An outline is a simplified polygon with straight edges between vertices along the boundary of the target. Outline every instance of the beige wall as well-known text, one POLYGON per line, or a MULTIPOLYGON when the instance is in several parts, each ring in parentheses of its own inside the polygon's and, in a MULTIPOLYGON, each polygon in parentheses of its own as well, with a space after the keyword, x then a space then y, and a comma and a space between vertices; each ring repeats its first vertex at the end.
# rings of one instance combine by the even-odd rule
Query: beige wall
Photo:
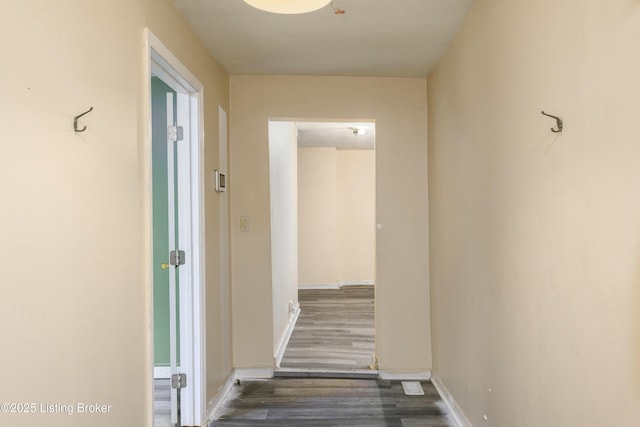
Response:
POLYGON ((337 150, 337 183, 338 253, 338 280, 345 282, 373 281, 375 276, 375 150, 337 150))
POLYGON ((434 373, 441 378, 474 425, 513 426, 609 426, 640 424, 640 171, 640 130, 638 126, 640 90, 640 57, 635 54, 640 44, 640 4, 634 0, 594 1, 546 0, 478 0, 471 10, 458 37, 428 79, 430 231, 434 373), (540 115, 540 109, 565 118, 565 130, 561 135, 550 132, 553 121, 540 115))
POLYGON ((429 315, 428 248, 427 162, 426 153, 426 83, 424 79, 250 76, 232 76, 231 81, 230 142, 233 191, 231 197, 234 361, 237 367, 273 367, 272 316, 269 300, 271 296, 271 270, 269 201, 268 118, 360 119, 376 121, 376 145, 377 221, 384 227, 377 233, 377 351, 382 369, 397 371, 427 370, 431 368, 429 315), (251 216, 253 230, 247 234, 239 231, 239 216, 251 216))
MULTIPOLYGON (((0 310, 4 320, 0 323, 2 380, 1 402, 48 402, 52 403, 101 402, 113 406, 109 415, 53 414, 14 415, 0 414, 0 425, 44 427, 66 425, 119 426, 151 426, 151 300, 150 267, 149 154, 145 116, 143 27, 148 26, 205 85, 205 171, 212 172, 217 160, 217 104, 228 105, 228 76, 212 59, 169 1, 132 0, 94 1, 62 0, 53 2, 29 0, 2 4, 0 45, 5 59, 0 70, 0 113, 4 142, 0 157, 0 179, 5 183, 0 213, 1 257, 7 265, 1 284, 0 310), (73 116, 94 105, 94 111, 82 119, 87 132, 73 134, 73 116)), ((208 389, 210 397, 226 374, 218 369, 224 349, 214 344, 220 333, 218 311, 208 311, 207 320, 208 389)), ((207 269, 217 271, 217 202, 211 188, 205 189, 207 269)), ((217 273, 207 278, 207 297, 215 301, 218 288, 217 273)))
POLYGON ((273 322, 273 337, 274 357, 280 347, 285 345, 284 339, 286 330, 292 315, 291 308, 298 305, 298 227, 297 208, 298 204, 297 153, 297 130, 294 123, 273 121, 269 123, 270 200, 271 226, 272 284, 273 322))
POLYGON ((375 244, 375 155, 373 150, 337 150, 333 147, 310 147, 298 149, 299 169, 299 207, 299 281, 301 285, 334 285, 338 282, 374 281, 375 244))
POLYGON ((338 280, 338 260, 337 243, 338 237, 336 207, 337 202, 336 181, 337 177, 336 166, 336 147, 310 147, 298 149, 298 184, 299 266, 299 284, 308 285, 335 284, 338 280))

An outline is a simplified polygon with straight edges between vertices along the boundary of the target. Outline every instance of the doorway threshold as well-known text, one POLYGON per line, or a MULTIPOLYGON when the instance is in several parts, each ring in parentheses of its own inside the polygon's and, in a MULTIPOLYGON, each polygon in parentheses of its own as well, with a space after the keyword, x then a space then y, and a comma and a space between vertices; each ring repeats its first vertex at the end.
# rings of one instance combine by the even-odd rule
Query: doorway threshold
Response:
POLYGON ((361 369, 348 369, 344 370, 334 369, 310 368, 297 369, 295 368, 276 368, 274 372, 274 378, 323 378, 346 379, 377 379, 379 375, 379 370, 361 369))

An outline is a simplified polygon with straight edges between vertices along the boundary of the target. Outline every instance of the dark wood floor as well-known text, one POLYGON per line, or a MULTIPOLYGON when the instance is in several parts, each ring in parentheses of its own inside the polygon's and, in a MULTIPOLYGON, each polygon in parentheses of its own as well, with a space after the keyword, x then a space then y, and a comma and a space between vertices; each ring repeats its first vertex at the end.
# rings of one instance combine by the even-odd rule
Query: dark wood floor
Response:
POLYGON ((425 396, 406 396, 399 381, 340 379, 293 379, 283 378, 265 381, 248 381, 234 387, 233 398, 225 404, 218 419, 210 424, 210 427, 221 427, 266 426, 274 427, 295 426, 337 427, 341 426, 374 427, 390 426, 397 427, 455 427, 454 423, 447 414, 444 404, 432 384, 428 382, 421 383, 425 392, 425 396))
POLYGON ((298 292, 301 312, 280 365, 283 370, 290 368, 300 369, 353 370, 370 369, 372 358, 375 353, 374 286, 349 286, 339 289, 302 289, 298 292))

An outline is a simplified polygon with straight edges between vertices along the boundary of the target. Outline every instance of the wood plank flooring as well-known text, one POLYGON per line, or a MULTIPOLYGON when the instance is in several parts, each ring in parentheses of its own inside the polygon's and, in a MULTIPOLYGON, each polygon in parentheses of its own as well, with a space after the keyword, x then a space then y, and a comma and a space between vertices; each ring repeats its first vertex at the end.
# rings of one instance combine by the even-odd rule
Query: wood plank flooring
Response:
POLYGON ((209 427, 238 427, 261 426, 276 427, 293 426, 338 427, 342 426, 361 427, 455 427, 454 423, 447 413, 445 406, 431 382, 421 382, 425 392, 425 396, 405 396, 400 381, 337 379, 288 379, 282 378, 265 381, 247 381, 235 386, 232 393, 234 397, 225 404, 217 420, 213 421, 209 427))
POLYGON ((374 286, 365 285, 361 286, 347 286, 340 289, 302 289, 298 292, 301 312, 280 365, 281 370, 293 369, 328 370, 368 370, 372 362, 372 357, 375 353, 374 286))
POLYGON ((171 422, 170 379, 154 379, 154 427, 171 427, 171 422))

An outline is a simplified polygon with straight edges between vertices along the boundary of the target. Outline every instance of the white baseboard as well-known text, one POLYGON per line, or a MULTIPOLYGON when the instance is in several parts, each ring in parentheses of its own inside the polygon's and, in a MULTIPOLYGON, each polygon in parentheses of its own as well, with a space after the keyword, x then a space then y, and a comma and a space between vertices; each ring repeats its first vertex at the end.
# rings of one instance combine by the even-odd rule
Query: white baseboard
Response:
MULTIPOLYGON (((154 366, 154 379, 169 379, 171 376, 171 370, 170 366, 154 366)), ((176 366, 179 368, 180 366, 181 365, 176 366)))
POLYGON ((383 380, 391 380, 398 381, 396 380, 421 381, 427 381, 431 379, 431 371, 414 371, 408 372, 379 370, 379 378, 383 380))
POLYGON ((432 375, 431 381, 445 403, 454 421, 458 427, 473 427, 471 423, 464 414, 462 410, 457 403, 444 384, 436 375, 432 375))
POLYGON ((343 287, 352 286, 370 285, 374 285, 374 280, 364 280, 360 281, 338 281, 334 283, 316 284, 299 284, 298 289, 339 289, 343 287))
POLYGON ((372 280, 363 280, 359 281, 338 281, 338 287, 340 288, 350 286, 374 285, 374 281, 372 280))
POLYGON ((274 376, 274 368, 236 368, 233 373, 234 379, 241 380, 249 380, 272 379, 274 376))
POLYGON ((272 379, 274 376, 274 370, 271 368, 236 368, 229 375, 214 398, 210 400, 207 406, 207 425, 218 417, 220 411, 225 403, 233 397, 234 386, 238 380, 257 380, 272 379))
POLYGON ((336 283, 322 284, 299 284, 298 289, 312 290, 317 289, 339 289, 339 285, 336 281, 336 283))
POLYGON ((284 335, 281 341, 277 351, 275 355, 275 364, 276 368, 279 367, 285 352, 287 346, 301 311, 299 305, 294 309, 292 316, 289 321, 284 335))
POLYGON ((214 398, 210 400, 207 406, 207 421, 206 425, 209 425, 210 422, 218 418, 219 413, 223 406, 232 396, 232 392, 236 379, 233 371, 227 378, 219 390, 214 398))

